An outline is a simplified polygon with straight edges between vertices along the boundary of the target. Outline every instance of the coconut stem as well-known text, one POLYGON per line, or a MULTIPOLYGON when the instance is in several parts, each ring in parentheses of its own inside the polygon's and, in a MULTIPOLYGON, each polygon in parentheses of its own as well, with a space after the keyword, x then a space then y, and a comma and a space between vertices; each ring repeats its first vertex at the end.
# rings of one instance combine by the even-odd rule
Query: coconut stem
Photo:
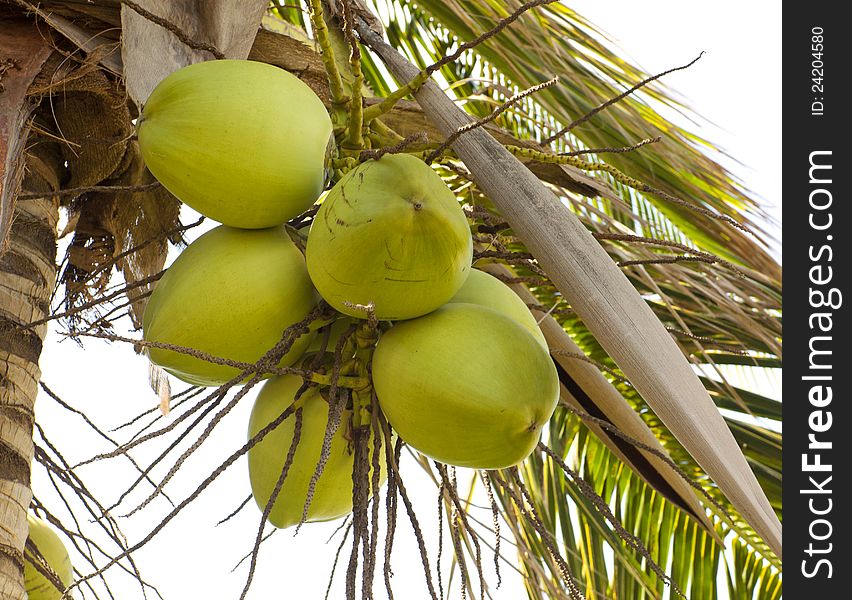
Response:
MULTIPOLYGON (((390 138, 390 143, 398 143, 406 139, 379 119, 375 119, 370 124, 372 130, 382 138, 390 138)), ((382 144, 384 146, 384 139, 382 144)))
POLYGON ((353 336, 355 344, 355 368, 359 377, 365 379, 368 383, 367 387, 353 391, 353 426, 368 426, 372 421, 372 395, 373 389, 369 369, 375 344, 378 337, 377 322, 371 318, 360 325, 353 336))
POLYGON ((320 54, 327 74, 333 105, 345 105, 350 99, 346 94, 341 76, 337 65, 329 36, 329 31, 323 15, 323 9, 321 0, 310 0, 311 11, 310 15, 316 38, 321 50, 320 54))
POLYGON ((347 128, 348 132, 344 148, 350 150, 361 151, 364 147, 364 141, 362 131, 364 122, 362 88, 364 80, 361 63, 361 54, 358 41, 355 36, 352 9, 348 0, 341 2, 344 20, 343 29, 344 36, 350 47, 349 62, 350 69, 354 79, 351 89, 351 100, 349 106, 349 116, 347 128))
MULTIPOLYGON (((371 385, 368 377, 356 376, 338 376, 337 383, 339 387, 345 387, 354 390, 361 390, 369 388, 371 385)), ((332 377, 331 374, 326 374, 313 372, 306 376, 306 379, 314 383, 324 386, 330 386, 332 377)))
POLYGON ((358 166, 358 159, 351 156, 338 159, 332 160, 332 167, 336 174, 336 179, 338 180, 350 170, 358 166))
POLYGON ((398 101, 415 92, 429 79, 430 75, 429 71, 421 71, 408 83, 390 94, 380 102, 364 109, 363 114, 364 121, 368 123, 392 110, 398 101))

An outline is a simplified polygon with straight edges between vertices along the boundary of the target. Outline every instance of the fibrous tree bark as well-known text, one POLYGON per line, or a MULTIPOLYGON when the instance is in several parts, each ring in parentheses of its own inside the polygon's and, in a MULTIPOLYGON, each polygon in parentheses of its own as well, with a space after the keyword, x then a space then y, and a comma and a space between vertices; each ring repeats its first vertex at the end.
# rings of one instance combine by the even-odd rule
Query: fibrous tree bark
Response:
POLYGON ((12 22, 4 24, 0 37, 0 168, 0 600, 22 600, 27 597, 23 585, 23 551, 28 531, 26 512, 31 500, 30 471, 34 448, 32 439, 35 401, 40 373, 38 364, 46 327, 27 328, 22 326, 48 315, 50 298, 56 277, 56 231, 58 208, 50 194, 59 186, 58 163, 49 153, 40 153, 37 148, 24 152, 32 106, 27 94, 29 87, 52 51, 45 39, 31 23, 12 22), (14 201, 22 179, 29 189, 45 192, 45 197, 22 202, 14 201))
POLYGON ((16 208, 8 238, 8 246, 0 261, 0 389, 0 524, 0 598, 25 598, 21 582, 23 561, 21 553, 27 536, 26 512, 31 500, 30 471, 33 454, 34 405, 40 378, 39 359, 47 327, 46 323, 29 329, 26 325, 49 315, 49 301, 56 277, 56 239, 58 208, 50 193, 58 187, 57 167, 32 155, 28 161, 29 173, 25 180, 28 189, 44 191, 45 197, 20 202, 16 208))

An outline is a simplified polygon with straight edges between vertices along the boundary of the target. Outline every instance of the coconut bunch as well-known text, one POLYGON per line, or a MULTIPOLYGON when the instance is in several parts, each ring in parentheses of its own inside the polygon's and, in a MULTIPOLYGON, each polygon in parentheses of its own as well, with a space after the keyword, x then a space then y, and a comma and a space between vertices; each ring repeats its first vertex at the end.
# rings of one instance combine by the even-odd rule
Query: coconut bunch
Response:
POLYGON ((393 433, 420 452, 443 463, 485 470, 514 466, 532 452, 558 401, 559 381, 543 336, 525 304, 502 281, 472 267, 473 245, 469 225, 457 198, 430 166, 411 154, 388 154, 349 166, 320 201, 335 148, 332 122, 321 101, 297 77, 267 64, 225 60, 187 66, 163 80, 146 103, 138 124, 139 142, 149 170, 169 191, 197 211, 223 224, 190 243, 159 281, 145 310, 143 329, 151 360, 173 375, 197 386, 235 385, 261 377, 260 360, 267 373, 296 365, 301 372, 270 377, 259 392, 249 423, 250 439, 266 429, 266 436, 248 452, 253 497, 276 527, 333 519, 352 511, 355 430, 370 431, 368 464, 378 464, 371 415, 377 406, 393 433), (305 240, 287 223, 319 203, 305 240), (331 309, 314 319, 323 300, 331 309), (339 385, 350 390, 339 397, 339 385))

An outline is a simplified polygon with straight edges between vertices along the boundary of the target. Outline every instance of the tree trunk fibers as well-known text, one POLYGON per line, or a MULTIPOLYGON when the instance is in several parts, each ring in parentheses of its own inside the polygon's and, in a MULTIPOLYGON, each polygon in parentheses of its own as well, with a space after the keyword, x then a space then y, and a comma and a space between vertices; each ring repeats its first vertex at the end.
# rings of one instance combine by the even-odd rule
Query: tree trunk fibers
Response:
POLYGON ((58 207, 49 193, 58 188, 57 164, 52 167, 33 155, 27 162, 25 189, 45 193, 45 198, 16 202, 6 242, 6 250, 0 257, 0 600, 25 600, 27 596, 23 587, 23 551, 28 531, 26 516, 31 499, 30 476, 34 448, 33 439, 34 406, 40 375, 38 362, 47 328, 46 324, 31 328, 24 327, 30 322, 46 317, 49 312, 49 301, 56 278, 56 250, 58 207))
POLYGON ((39 378, 38 362, 46 326, 26 330, 20 326, 47 315, 49 298, 55 283, 56 230, 58 210, 49 193, 59 187, 58 162, 37 148, 31 150, 32 160, 24 160, 30 118, 35 102, 28 97, 29 88, 53 50, 48 37, 28 20, 7 20, 0 29, 0 600, 26 600, 27 596, 23 584, 23 551, 28 533, 26 515, 31 499, 30 472, 33 455, 33 409, 39 378), (32 190, 47 192, 44 199, 15 202, 23 177, 32 190))

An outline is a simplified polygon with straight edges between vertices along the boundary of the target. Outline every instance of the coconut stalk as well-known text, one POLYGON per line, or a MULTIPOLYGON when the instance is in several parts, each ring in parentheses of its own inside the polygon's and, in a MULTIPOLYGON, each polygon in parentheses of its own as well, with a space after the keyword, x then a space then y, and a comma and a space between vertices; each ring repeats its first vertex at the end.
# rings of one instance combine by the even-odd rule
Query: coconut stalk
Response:
MULTIPOLYGON (((552 281, 649 405, 719 487, 743 517, 780 558, 782 549, 780 522, 717 408, 675 342, 626 277, 574 214, 526 168, 486 131, 480 128, 465 133, 452 144, 453 150, 469 169, 480 188, 484 191, 548 274, 552 281)), ((473 121, 434 82, 428 81, 414 94, 425 114, 446 137, 473 121)), ((411 81, 420 72, 362 19, 357 28, 361 38, 381 59, 394 77, 401 82, 411 81)))

